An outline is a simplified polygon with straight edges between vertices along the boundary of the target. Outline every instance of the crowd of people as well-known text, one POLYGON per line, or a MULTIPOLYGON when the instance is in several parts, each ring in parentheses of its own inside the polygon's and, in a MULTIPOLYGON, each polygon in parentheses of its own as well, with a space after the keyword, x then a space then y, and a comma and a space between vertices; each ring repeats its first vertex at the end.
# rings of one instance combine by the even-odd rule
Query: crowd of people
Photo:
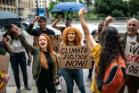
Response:
MULTIPOLYGON (((121 33, 114 27, 108 25, 112 23, 114 18, 110 16, 106 17, 104 21, 100 22, 97 30, 90 33, 88 26, 85 20, 84 15, 88 12, 83 8, 81 8, 78 13, 79 18, 83 33, 85 37, 84 39, 86 44, 82 45, 83 36, 80 30, 76 27, 72 27, 70 18, 66 18, 65 26, 59 26, 56 24, 60 21, 61 17, 57 19, 52 23, 52 27, 56 29, 61 31, 61 36, 62 40, 60 44, 62 46, 74 47, 81 46, 86 46, 90 49, 91 53, 90 54, 93 59, 93 65, 89 72, 88 79, 90 79, 91 84, 90 88, 92 93, 124 93, 125 86, 127 86, 128 93, 137 93, 139 86, 139 70, 138 66, 139 36, 138 29, 139 31, 139 22, 136 18, 132 18, 128 20, 127 25, 127 30, 125 33, 121 33), (93 71, 93 76, 92 74, 93 71)), ((25 53, 27 53, 28 57, 33 56, 32 68, 32 72, 38 92, 39 93, 56 93, 57 73, 64 78, 66 85, 67 93, 73 93, 73 87, 75 82, 81 93, 86 93, 85 86, 83 78, 83 68, 75 68, 71 69, 67 68, 59 68, 59 64, 60 54, 55 52, 52 45, 52 41, 50 39, 49 35, 55 35, 55 31, 52 30, 46 27, 47 21, 45 17, 36 16, 32 23, 31 22, 26 30, 29 34, 33 36, 34 41, 32 45, 27 41, 23 33, 21 28, 13 23, 13 24, 9 25, 6 32, 3 36, 3 45, 6 50, 10 56, 10 61, 17 89, 16 93, 21 93, 21 87, 19 75, 19 66, 23 74, 23 78, 25 89, 30 90, 32 89, 28 84, 27 64, 26 59, 25 53), (38 22, 39 27, 34 29, 33 28, 35 22, 38 22)), ((3 78, 8 82, 6 74, 5 77, 0 77, 0 79, 3 78)))

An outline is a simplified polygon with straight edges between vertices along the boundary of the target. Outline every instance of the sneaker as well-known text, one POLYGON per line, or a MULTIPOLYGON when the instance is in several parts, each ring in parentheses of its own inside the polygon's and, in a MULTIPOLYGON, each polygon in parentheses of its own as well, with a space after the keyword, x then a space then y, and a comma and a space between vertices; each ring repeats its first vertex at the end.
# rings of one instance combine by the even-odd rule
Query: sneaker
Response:
POLYGON ((17 89, 16 92, 17 93, 21 93, 21 89, 17 89))
POLYGON ((62 88, 60 84, 59 84, 55 86, 57 91, 62 91, 62 88))

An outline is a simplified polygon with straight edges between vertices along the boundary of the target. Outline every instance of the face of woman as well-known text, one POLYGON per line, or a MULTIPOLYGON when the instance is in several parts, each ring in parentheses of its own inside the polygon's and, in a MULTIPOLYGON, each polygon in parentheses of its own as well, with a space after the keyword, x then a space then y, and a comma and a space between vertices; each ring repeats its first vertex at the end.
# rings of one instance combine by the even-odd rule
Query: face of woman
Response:
POLYGON ((47 48, 47 43, 48 45, 47 40, 45 36, 40 36, 39 39, 39 45, 41 49, 43 49, 47 48))
POLYGON ((13 25, 15 24, 11 24, 11 30, 12 32, 16 32, 16 31, 18 27, 19 26, 13 25))
POLYGON ((75 38, 75 33, 73 32, 68 32, 68 41, 70 42, 74 42, 75 38))

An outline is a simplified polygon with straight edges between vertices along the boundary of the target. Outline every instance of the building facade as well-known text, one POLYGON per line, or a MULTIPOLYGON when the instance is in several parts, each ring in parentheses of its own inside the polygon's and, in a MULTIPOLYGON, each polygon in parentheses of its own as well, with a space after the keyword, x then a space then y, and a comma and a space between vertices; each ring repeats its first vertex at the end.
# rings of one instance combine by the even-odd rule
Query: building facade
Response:
POLYGON ((35 0, 35 6, 34 10, 36 11, 36 15, 43 16, 47 15, 46 14, 47 2, 47 0, 35 0))
POLYGON ((16 2, 18 1, 15 0, 0 0, 0 11, 8 11, 16 13, 17 11, 17 6, 16 2))
POLYGON ((35 0, 0 0, 0 11, 7 11, 15 13, 20 16, 24 18, 29 17, 27 16, 34 13, 32 13, 33 5, 33 1, 35 0))

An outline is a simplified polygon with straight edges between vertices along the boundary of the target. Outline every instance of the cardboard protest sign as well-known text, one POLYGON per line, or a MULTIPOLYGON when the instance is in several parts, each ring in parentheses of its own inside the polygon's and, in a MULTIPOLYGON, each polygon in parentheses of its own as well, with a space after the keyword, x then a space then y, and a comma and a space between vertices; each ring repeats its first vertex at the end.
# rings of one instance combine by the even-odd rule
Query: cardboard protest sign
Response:
POLYGON ((60 43, 61 43, 61 36, 59 35, 49 35, 51 41, 53 46, 53 48, 55 52, 58 52, 60 43))
POLYGON ((78 46, 60 46, 59 51, 60 56, 60 60, 59 64, 60 68, 68 68, 72 69, 85 68, 92 68, 92 61, 93 61, 91 57, 91 52, 89 48, 88 47, 78 46))
POLYGON ((128 46, 126 46, 125 54, 126 56, 126 61, 127 67, 126 72, 129 76, 130 75, 134 76, 139 77, 139 43, 135 42, 134 43, 128 42, 128 45, 127 43, 128 46))

